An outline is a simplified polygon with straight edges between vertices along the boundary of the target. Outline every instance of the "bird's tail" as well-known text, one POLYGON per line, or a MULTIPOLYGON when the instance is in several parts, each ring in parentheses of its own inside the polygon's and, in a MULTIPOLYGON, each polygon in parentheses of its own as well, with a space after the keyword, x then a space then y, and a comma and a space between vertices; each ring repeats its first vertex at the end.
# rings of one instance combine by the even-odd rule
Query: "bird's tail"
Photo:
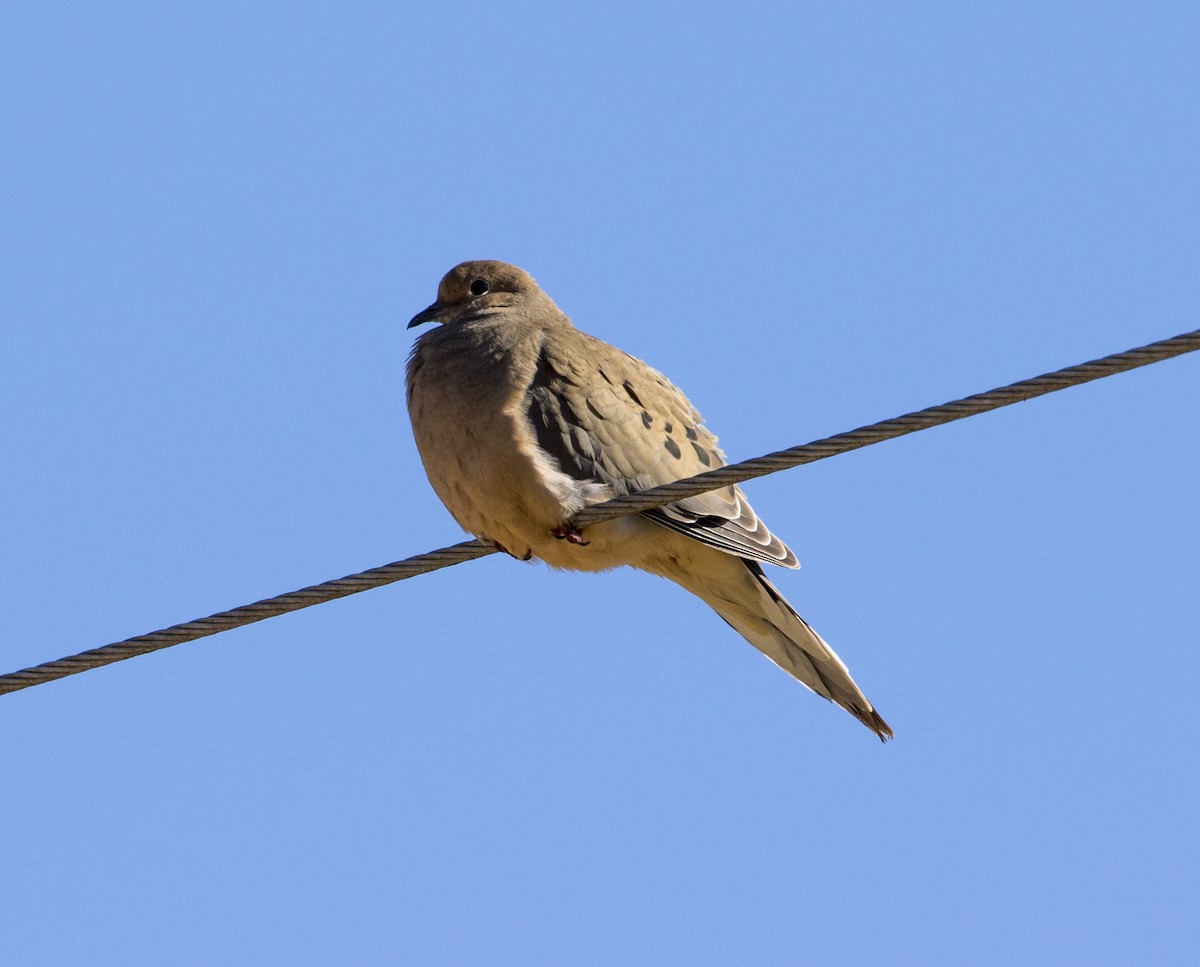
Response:
POLYGON ((723 581, 695 581, 695 571, 665 575, 701 598, 741 635, 775 663, 815 693, 841 706, 871 730, 883 741, 893 737, 892 730, 861 691, 836 653, 802 618, 767 578, 758 562, 722 554, 729 563, 721 568, 723 581))

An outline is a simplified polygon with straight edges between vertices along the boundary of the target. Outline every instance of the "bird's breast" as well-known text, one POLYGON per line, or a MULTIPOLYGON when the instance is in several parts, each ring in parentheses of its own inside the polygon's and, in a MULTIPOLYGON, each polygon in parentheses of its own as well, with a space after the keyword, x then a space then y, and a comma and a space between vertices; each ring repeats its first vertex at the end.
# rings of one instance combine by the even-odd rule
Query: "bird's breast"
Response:
POLYGON ((432 487, 462 528, 480 537, 498 542, 519 556, 529 549, 535 553, 551 530, 578 510, 584 502, 581 485, 567 477, 537 445, 528 418, 528 388, 534 365, 522 366, 520 354, 495 350, 475 353, 426 351, 436 347, 419 346, 409 369, 409 409, 415 440, 432 487))

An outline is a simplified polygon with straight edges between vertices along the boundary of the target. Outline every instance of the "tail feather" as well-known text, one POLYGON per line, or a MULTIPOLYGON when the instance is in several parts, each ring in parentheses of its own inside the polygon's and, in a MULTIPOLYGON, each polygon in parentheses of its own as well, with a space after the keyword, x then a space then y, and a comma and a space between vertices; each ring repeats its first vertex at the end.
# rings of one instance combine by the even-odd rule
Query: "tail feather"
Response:
POLYGON ((885 742, 893 736, 893 731, 856 684, 845 665, 831 648, 792 607, 767 578, 758 562, 725 555, 726 560, 739 566, 722 570, 723 581, 695 581, 695 574, 665 574, 699 596, 742 636, 770 659, 812 691, 842 707, 885 742))
MULTIPOLYGON (((854 681, 845 665, 833 650, 795 610, 765 575, 761 566, 755 561, 745 560, 745 564, 755 581, 785 615, 785 621, 782 626, 771 625, 771 629, 782 639, 782 652, 790 660, 802 667, 806 666, 825 688, 813 690, 841 706, 876 734, 884 742, 894 737, 894 732, 879 714, 854 681)), ((769 657, 803 683, 809 685, 805 678, 777 660, 768 652, 769 657)), ((761 648, 754 640, 746 636, 751 643, 761 648)))

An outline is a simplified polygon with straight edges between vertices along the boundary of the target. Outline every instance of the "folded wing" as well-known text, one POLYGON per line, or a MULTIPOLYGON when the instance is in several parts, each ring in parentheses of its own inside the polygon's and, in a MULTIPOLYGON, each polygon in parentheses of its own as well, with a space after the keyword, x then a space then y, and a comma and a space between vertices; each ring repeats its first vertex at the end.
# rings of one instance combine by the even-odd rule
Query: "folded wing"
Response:
MULTIPOLYGON (((538 443, 573 479, 606 484, 615 495, 636 492, 726 465, 716 439, 683 394, 663 376, 638 359, 574 329, 568 339, 556 338, 551 346, 543 345, 528 393, 528 417, 538 443)), ((799 566, 792 551, 761 522, 739 488, 734 485, 642 513, 647 519, 732 555, 793 568, 799 566)))

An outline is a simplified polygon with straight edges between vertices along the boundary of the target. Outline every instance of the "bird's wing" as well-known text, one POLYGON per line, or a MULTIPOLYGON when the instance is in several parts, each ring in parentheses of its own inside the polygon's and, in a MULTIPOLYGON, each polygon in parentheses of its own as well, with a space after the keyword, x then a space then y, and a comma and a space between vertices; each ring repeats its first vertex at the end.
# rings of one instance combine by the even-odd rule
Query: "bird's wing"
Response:
MULTIPOLYGON (((607 484, 614 494, 637 492, 725 465, 716 437, 704 427, 700 416, 681 391, 644 362, 575 329, 547 330, 528 392, 528 414, 538 445, 558 462, 564 472, 577 480, 607 484)), ((733 555, 797 568, 795 554, 761 522, 738 487, 734 485, 642 513, 650 520, 733 555)))

